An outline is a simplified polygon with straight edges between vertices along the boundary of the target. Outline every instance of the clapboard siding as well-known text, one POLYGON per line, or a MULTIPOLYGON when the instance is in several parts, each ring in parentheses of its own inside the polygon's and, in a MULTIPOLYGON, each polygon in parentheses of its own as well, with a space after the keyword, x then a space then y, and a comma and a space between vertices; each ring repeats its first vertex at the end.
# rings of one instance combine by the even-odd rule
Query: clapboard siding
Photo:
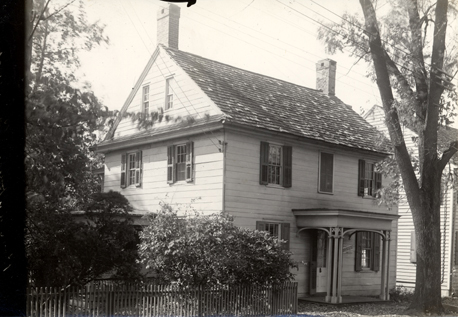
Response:
MULTIPOLYGON (((414 287, 416 274, 416 265, 410 262, 411 238, 411 233, 414 229, 411 211, 406 199, 398 203, 398 210, 401 217, 398 221, 399 226, 398 235, 397 273, 397 285, 401 285, 409 287, 414 287)), ((449 291, 451 287, 450 280, 451 267, 450 263, 453 258, 452 239, 453 238, 452 231, 453 189, 448 189, 446 195, 446 201, 441 207, 440 213, 441 221, 441 271, 442 281, 441 288, 443 296, 450 296, 449 291)), ((388 134, 384 119, 383 109, 375 106, 365 119, 372 125, 387 135, 388 134)), ((409 129, 404 127, 403 130, 404 138, 407 148, 414 153, 419 153, 414 141, 416 134, 409 129)), ((401 191, 399 196, 405 196, 405 192, 401 191)))
POLYGON ((105 191, 113 190, 119 191, 126 196, 136 210, 143 212, 152 212, 157 210, 160 201, 176 204, 188 204, 194 199, 193 207, 204 212, 218 212, 222 210, 223 174, 223 155, 215 145, 221 137, 221 133, 214 133, 210 136, 207 134, 166 142, 153 143, 138 148, 108 153, 105 160, 105 191), (167 145, 185 143, 187 141, 194 141, 194 179, 193 183, 179 182, 171 185, 167 184, 167 145), (124 189, 120 188, 120 169, 122 152, 142 150, 143 162, 143 178, 141 187, 130 186, 124 189))
MULTIPOLYGON (((234 216, 234 222, 238 225, 255 229, 256 221, 289 222, 291 227, 290 246, 294 260, 300 262, 299 271, 296 276, 303 279, 304 283, 299 283, 299 295, 305 295, 309 290, 310 251, 311 247, 310 233, 295 236, 297 231, 296 220, 291 209, 308 208, 335 208, 396 214, 396 210, 390 211, 376 205, 372 199, 363 199, 357 195, 358 175, 358 159, 365 159, 374 161, 376 157, 370 156, 366 157, 351 151, 343 151, 300 142, 287 142, 279 137, 263 138, 239 132, 230 131, 226 134, 227 148, 226 154, 225 197, 225 210, 234 216), (292 188, 269 185, 259 185, 260 141, 265 141, 292 146, 292 188), (334 191, 332 195, 318 193, 318 177, 319 155, 320 151, 334 154, 334 191)), ((378 295, 380 291, 380 285, 381 277, 380 273, 360 273, 354 272, 354 249, 351 254, 344 254, 344 278, 342 282, 343 295, 378 295), (368 280, 362 284, 357 284, 362 275, 368 280), (356 284, 360 285, 353 289, 356 284)), ((396 243, 392 243, 391 250, 390 276, 391 286, 395 284, 396 243)), ((397 224, 393 222, 393 241, 397 241, 395 232, 397 224)), ((351 240, 344 242, 355 245, 354 235, 351 240)))
MULTIPOLYGON (((161 126, 173 123, 175 119, 185 120, 189 115, 195 119, 204 118, 207 113, 209 115, 220 114, 220 110, 216 107, 197 85, 190 78, 167 54, 161 47, 159 53, 139 88, 136 92, 127 110, 128 113, 135 113, 142 112, 142 87, 149 84, 149 102, 150 112, 164 110, 164 115, 168 115, 172 120, 171 122, 162 121, 162 123, 156 123, 156 126, 161 126), (172 109, 165 110, 165 102, 166 80, 169 76, 174 78, 174 101, 172 109)), ((136 122, 132 122, 131 118, 127 117, 121 120, 116 130, 116 137, 131 135, 139 131, 136 122)))

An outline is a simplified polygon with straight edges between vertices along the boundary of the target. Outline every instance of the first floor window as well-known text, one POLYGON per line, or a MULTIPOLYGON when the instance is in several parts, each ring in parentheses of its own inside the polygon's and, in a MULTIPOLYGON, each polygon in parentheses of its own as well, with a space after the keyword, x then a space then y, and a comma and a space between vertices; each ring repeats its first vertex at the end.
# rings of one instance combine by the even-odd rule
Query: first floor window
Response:
POLYGON ((320 155, 320 159, 319 182, 319 192, 328 193, 332 193, 333 191, 333 166, 334 168, 333 154, 332 154, 321 152, 320 155))
POLYGON ((193 182, 193 142, 187 142, 187 143, 169 146, 167 153, 167 181, 169 184, 173 183, 177 181, 182 181, 193 182))
POLYGON ((271 184, 276 184, 285 187, 291 187, 292 181, 292 147, 273 144, 265 142, 261 142, 260 184, 264 185, 271 184))
POLYGON ((290 224, 288 223, 275 223, 271 222, 257 221, 256 224, 256 229, 259 231, 265 231, 269 232, 272 236, 280 240, 284 240, 285 242, 282 246, 285 250, 289 250, 290 230, 290 224))
POLYGON ((377 192, 381 188, 382 182, 382 177, 381 173, 375 171, 375 164, 367 162, 363 160, 359 160, 359 177, 358 192, 358 196, 366 197, 369 196, 375 197, 377 192))
POLYGON ((380 237, 377 233, 371 232, 364 231, 356 233, 356 248, 355 271, 369 270, 376 271, 380 270, 379 269, 380 261, 380 237))
POLYGON ((141 150, 136 152, 122 154, 121 161, 121 188, 127 187, 131 185, 136 185, 137 187, 141 186, 142 176, 142 154, 141 150))

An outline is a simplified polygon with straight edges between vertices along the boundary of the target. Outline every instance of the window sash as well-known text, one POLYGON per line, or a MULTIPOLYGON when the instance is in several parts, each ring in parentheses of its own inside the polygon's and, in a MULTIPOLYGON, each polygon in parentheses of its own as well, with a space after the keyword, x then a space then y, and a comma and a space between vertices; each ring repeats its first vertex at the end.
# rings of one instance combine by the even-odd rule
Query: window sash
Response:
POLYGON ((142 99, 143 107, 143 112, 146 114, 150 113, 149 112, 149 85, 143 87, 142 99))
POLYGON ((173 86, 174 82, 174 78, 173 77, 171 78, 166 79, 166 92, 165 109, 167 110, 173 108, 174 94, 173 86))
POLYGON ((320 192, 331 193, 333 192, 333 163, 334 165, 333 158, 333 154, 321 152, 320 159, 320 186, 319 188, 320 192))
POLYGON ((269 144, 269 149, 268 172, 268 183, 281 185, 282 175, 282 168, 283 164, 282 159, 282 147, 277 145, 273 145, 269 144))
POLYGON ((193 182, 193 162, 194 164, 193 156, 193 142, 188 142, 184 144, 174 145, 169 146, 167 152, 167 182, 171 184, 177 181, 182 181, 193 182))
POLYGON ((260 177, 259 184, 264 185, 273 184, 280 185, 286 188, 290 188, 292 184, 292 146, 286 146, 271 144, 261 141, 260 158, 260 177))
POLYGON ((358 181, 358 196, 367 197, 372 196, 373 198, 376 194, 378 189, 380 189, 382 184, 382 177, 381 173, 375 172, 375 163, 369 163, 363 160, 359 160, 358 181))

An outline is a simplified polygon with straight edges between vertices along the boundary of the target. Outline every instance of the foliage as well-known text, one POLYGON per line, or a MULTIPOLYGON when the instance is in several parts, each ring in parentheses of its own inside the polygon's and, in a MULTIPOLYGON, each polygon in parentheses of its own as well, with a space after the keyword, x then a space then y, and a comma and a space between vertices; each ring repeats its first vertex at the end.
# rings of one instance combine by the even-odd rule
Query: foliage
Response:
POLYGON ((391 301, 400 303, 401 302, 411 302, 413 298, 413 291, 401 285, 390 290, 390 299, 391 301))
POLYGON ((148 216, 149 224, 140 235, 141 241, 139 249, 141 261, 149 271, 154 273, 164 282, 174 282, 185 286, 214 285, 279 283, 291 279, 292 275, 289 271, 289 267, 296 267, 290 258, 290 252, 284 250, 279 241, 266 232, 255 231, 233 225, 231 216, 223 213, 208 215, 202 215, 187 205, 184 211, 181 206, 175 210, 168 204, 162 203, 159 211, 148 216))
POLYGON ((29 278, 35 286, 65 286, 83 285, 107 272, 115 273, 115 277, 132 278, 139 278, 139 267, 137 263, 137 250, 138 236, 131 219, 128 215, 132 208, 126 198, 119 193, 111 191, 107 193, 97 193, 90 198, 85 209, 85 213, 72 213, 65 209, 56 210, 50 209, 46 202, 35 202, 27 221, 27 236, 26 243, 27 255, 29 259, 29 278))

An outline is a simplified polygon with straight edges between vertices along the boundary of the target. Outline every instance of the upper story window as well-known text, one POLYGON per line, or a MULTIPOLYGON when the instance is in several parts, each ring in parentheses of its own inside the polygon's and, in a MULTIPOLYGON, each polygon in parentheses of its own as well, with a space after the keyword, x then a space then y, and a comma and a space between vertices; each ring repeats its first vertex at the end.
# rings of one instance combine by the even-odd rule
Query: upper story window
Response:
POLYGON ((150 112, 149 103, 149 85, 145 85, 147 86, 143 86, 142 93, 142 109, 143 113, 147 114, 150 112))
POLYGON ((290 230, 290 224, 288 223, 277 223, 271 222, 257 221, 256 224, 256 230, 261 231, 266 231, 276 238, 281 240, 285 240, 287 242, 281 245, 285 250, 289 250, 290 230))
POLYGON ((173 108, 174 96, 174 94, 175 82, 173 77, 171 77, 166 79, 166 93, 165 108, 166 110, 171 109, 173 108))
POLYGON ((320 153, 319 182, 319 192, 324 193, 333 193, 333 179, 334 159, 334 155, 332 154, 322 152, 320 153))
POLYGON ((367 197, 372 196, 373 198, 381 187, 382 183, 382 174, 375 171, 375 164, 368 162, 364 160, 359 160, 359 173, 358 180, 359 178, 358 189, 358 196, 367 197))
POLYGON ((193 142, 188 142, 183 144, 169 146, 167 150, 167 182, 170 184, 178 181, 182 181, 193 182, 193 142))
POLYGON ((121 187, 124 188, 129 186, 134 185, 138 187, 141 186, 142 176, 142 154, 141 150, 140 151, 122 154, 121 161, 121 187))
POLYGON ((260 184, 264 185, 271 184, 276 184, 287 188, 292 186, 292 147, 273 144, 270 144, 266 142, 261 142, 260 171, 260 184))
POLYGON ((368 232, 364 231, 362 232, 357 232, 356 234, 355 271, 361 271, 366 270, 379 271, 380 261, 380 236, 373 232, 368 232))

